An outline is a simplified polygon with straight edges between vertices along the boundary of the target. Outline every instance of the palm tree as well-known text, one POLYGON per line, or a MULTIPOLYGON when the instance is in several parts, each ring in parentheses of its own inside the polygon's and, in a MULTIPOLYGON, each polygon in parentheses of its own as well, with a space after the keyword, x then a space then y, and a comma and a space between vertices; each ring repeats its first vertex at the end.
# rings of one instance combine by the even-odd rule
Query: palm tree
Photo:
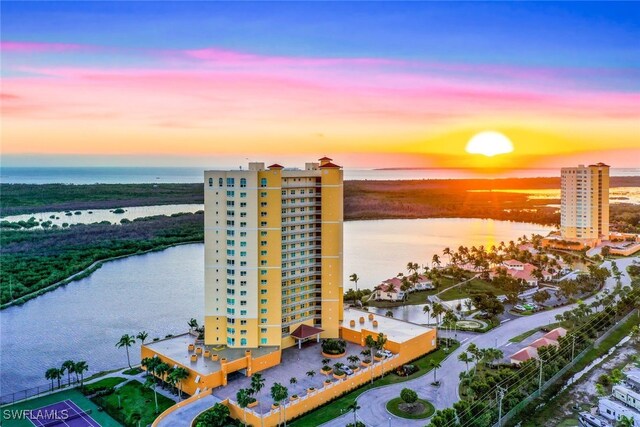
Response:
POLYGON ((353 425, 356 426, 357 426, 357 410, 361 408, 360 407, 355 401, 347 407, 348 412, 349 411, 353 411, 354 417, 354 421, 353 425))
POLYGON ((153 378, 148 376, 144 384, 144 387, 152 389, 154 391, 155 409, 155 410, 156 415, 159 411, 158 403, 157 398, 157 393, 156 389, 157 385, 153 378))
POLYGON ((182 381, 188 378, 189 377, 189 373, 185 368, 181 367, 176 367, 178 368, 174 369, 171 375, 175 381, 175 385, 176 383, 178 385, 179 397, 181 400, 182 385, 182 381))
POLYGON ((164 389, 165 375, 169 372, 170 368, 168 364, 164 362, 160 362, 155 368, 155 374, 160 378, 163 383, 162 384, 162 388, 164 389))
POLYGON ((68 386, 70 386, 70 377, 73 372, 74 374, 75 362, 71 360, 67 360, 62 364, 61 369, 62 374, 66 371, 68 376, 68 386))
POLYGON ((190 331, 194 330, 194 329, 198 328, 198 323, 196 319, 195 318, 191 318, 188 323, 189 328, 190 326, 190 331))
POLYGON ((635 418, 622 415, 618 420, 616 424, 616 427, 633 427, 634 425, 634 419, 635 418))
POLYGON ((469 362, 473 362, 473 358, 468 354, 469 353, 463 352, 458 356, 458 360, 466 364, 466 369, 467 375, 469 370, 468 366, 469 362))
POLYGON ((252 399, 249 391, 245 389, 239 389, 236 395, 236 399, 239 407, 243 410, 244 420, 244 425, 247 425, 246 418, 246 409, 248 406, 252 401, 252 399))
POLYGON ((144 342, 147 338, 148 337, 148 333, 146 331, 142 331, 137 334, 136 338, 140 340, 143 345, 144 343, 144 342))
POLYGON ((49 380, 51 380, 51 391, 53 391, 54 384, 54 380, 58 379, 58 383, 59 383, 60 377, 60 370, 57 368, 49 368, 45 373, 45 378, 49 380))
POLYGON ((295 377, 291 377, 289 381, 290 385, 294 385, 297 384, 297 378, 295 377))
POLYGON ((429 314, 431 310, 431 306, 428 304, 426 304, 423 308, 423 314, 424 312, 427 316, 427 326, 429 326, 430 325, 429 314))
POLYGON ((264 419, 262 413, 262 402, 260 398, 260 394, 265 385, 265 380, 261 373, 256 373, 251 376, 251 388, 258 396, 260 408, 261 420, 261 425, 264 426, 264 419))
POLYGON ((434 371, 434 383, 438 384, 437 383, 437 371, 440 367, 441 369, 441 364, 439 362, 432 360, 430 364, 432 368, 434 371))
POLYGON ((356 355, 351 355, 347 357, 347 359, 351 364, 355 365, 356 363, 360 361, 360 358, 356 355))
MULTIPOLYGON (((283 404, 283 401, 287 399, 288 395, 288 389, 284 386, 278 383, 274 383, 271 389, 271 396, 274 401, 278 403, 279 413, 282 407, 284 410, 284 423, 285 427, 286 427, 286 408, 283 404)), ((279 418, 280 420, 280 415, 279 418)))
MULTIPOLYGON (((365 339, 365 345, 368 349, 370 353, 371 355, 372 353, 372 363, 373 361, 373 355, 374 357, 373 349, 375 349, 377 345, 376 341, 371 335, 367 335, 365 339)), ((371 384, 373 384, 373 372, 374 370, 372 365, 371 370, 371 384)))
POLYGON ((451 251, 449 247, 445 247, 443 251, 443 255, 448 256, 449 258, 449 263, 451 263, 451 260, 452 256, 451 251))
POLYGON ((314 370, 310 370, 306 372, 306 375, 311 378, 316 375, 316 371, 314 370))
POLYGON ((445 310, 443 305, 439 303, 434 303, 432 307, 432 317, 435 317, 436 319, 437 324, 440 324, 440 315, 444 313, 447 310, 445 310))
POLYGON ((351 273, 349 280, 355 284, 355 291, 357 292, 358 289, 357 284, 359 280, 358 274, 354 273, 352 275, 351 273))
POLYGON ((385 317, 388 317, 393 318, 393 312, 391 310, 387 310, 385 314, 385 317))
POLYGON ((75 373, 80 375, 80 382, 81 386, 83 385, 84 377, 84 372, 88 371, 89 367, 86 361, 80 361, 75 363, 74 370, 75 373))
POLYGON ((439 266, 441 265, 440 257, 436 254, 434 254, 432 258, 432 264, 439 266))
POLYGON ((127 356, 128 365, 131 370, 132 367, 130 361, 129 351, 129 347, 130 347, 135 343, 135 339, 134 337, 127 334, 124 334, 116 344, 116 347, 120 348, 125 347, 127 356))

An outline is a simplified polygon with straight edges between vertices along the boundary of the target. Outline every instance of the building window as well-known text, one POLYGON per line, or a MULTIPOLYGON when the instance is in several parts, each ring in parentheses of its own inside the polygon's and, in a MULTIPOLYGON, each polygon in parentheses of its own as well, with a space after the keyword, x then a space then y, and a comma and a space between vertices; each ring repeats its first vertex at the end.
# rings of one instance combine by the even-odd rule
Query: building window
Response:
POLYGON ((260 182, 260 186, 262 187, 266 187, 267 185, 267 179, 265 178, 261 178, 260 182))
POLYGON ((245 178, 241 178, 240 181, 240 186, 241 188, 245 188, 247 185, 247 180, 245 178))
POLYGON ((262 344, 266 345, 267 343, 267 338, 261 338, 261 344, 262 344))
POLYGON ((233 178, 227 178, 227 187, 233 187, 235 184, 235 179, 233 178))
POLYGON ((224 182, 223 178, 220 177, 218 181, 218 183, 219 187, 223 187, 224 182))
POLYGON ((211 187, 213 186, 213 178, 210 178, 208 179, 209 187, 211 187))

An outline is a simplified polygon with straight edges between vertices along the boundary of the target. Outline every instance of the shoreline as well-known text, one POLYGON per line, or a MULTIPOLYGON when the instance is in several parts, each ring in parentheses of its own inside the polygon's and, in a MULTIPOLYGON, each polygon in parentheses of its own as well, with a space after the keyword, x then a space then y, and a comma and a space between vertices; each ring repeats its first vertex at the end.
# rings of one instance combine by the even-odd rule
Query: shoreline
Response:
POLYGON ((44 294, 71 283, 88 277, 100 268, 104 263, 121 259, 162 251, 173 247, 190 244, 204 243, 203 239, 202 241, 187 241, 175 243, 167 245, 163 245, 144 251, 116 256, 94 261, 92 264, 82 270, 71 275, 66 278, 45 287, 24 295, 13 301, 0 305, 0 311, 13 306, 19 306, 44 294))
MULTIPOLYGON (((22 214, 33 214, 42 212, 96 209, 110 209, 125 206, 131 207, 178 204, 204 204, 204 183, 198 182, 186 184, 181 183, 163 184, 146 183, 142 184, 10 184, 0 183, 0 191, 3 195, 0 201, 0 217, 22 214)), ((376 193, 403 190, 437 192, 447 191, 459 193, 469 190, 525 190, 560 189, 560 177, 540 177, 538 178, 475 178, 453 179, 448 178, 400 180, 344 180, 345 203, 349 194, 357 190, 374 197, 376 193)), ((610 177, 610 188, 623 187, 640 187, 640 176, 610 177)), ((517 193, 503 193, 509 195, 517 195, 517 193)))

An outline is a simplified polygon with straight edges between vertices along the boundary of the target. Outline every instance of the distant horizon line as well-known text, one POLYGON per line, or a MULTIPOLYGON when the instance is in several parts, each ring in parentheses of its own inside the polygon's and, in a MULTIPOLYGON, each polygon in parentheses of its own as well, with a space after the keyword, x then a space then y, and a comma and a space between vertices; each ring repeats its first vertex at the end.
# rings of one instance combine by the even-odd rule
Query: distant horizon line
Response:
MULTIPOLYGON (((342 167, 346 170, 394 171, 440 170, 468 170, 489 171, 502 170, 506 171, 511 170, 560 170, 561 166, 556 167, 389 167, 385 168, 365 167, 342 167)), ((147 166, 131 165, 127 166, 115 165, 69 166, 33 165, 31 166, 0 166, 0 170, 5 169, 113 169, 117 168, 156 169, 198 169, 202 168, 207 169, 215 168, 218 166, 147 166)), ((618 170, 625 169, 640 169, 640 167, 610 167, 618 170)), ((219 166, 221 168, 228 169, 232 167, 219 166)))

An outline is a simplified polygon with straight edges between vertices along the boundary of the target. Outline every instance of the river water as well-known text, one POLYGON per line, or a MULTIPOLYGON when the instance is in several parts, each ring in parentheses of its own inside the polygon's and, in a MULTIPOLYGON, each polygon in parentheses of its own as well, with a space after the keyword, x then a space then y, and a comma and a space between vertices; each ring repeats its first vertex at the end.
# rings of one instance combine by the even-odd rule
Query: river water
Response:
MULTIPOLYGON (((203 244, 188 244, 153 253, 131 257, 107 263, 89 277, 69 284, 19 306, 11 307, 0 312, 1 331, 0 386, 2 395, 48 383, 44 378, 45 369, 59 366, 65 360, 86 360, 90 368, 89 373, 126 366, 126 352, 114 346, 121 335, 146 330, 151 338, 186 332, 189 318, 203 319, 203 244)), ((421 219, 409 220, 354 221, 345 223, 344 260, 345 289, 351 285, 347 277, 354 272, 360 276, 359 287, 371 287, 403 270, 409 261, 427 265, 435 252, 441 254, 444 247, 456 248, 460 245, 497 245, 502 240, 507 242, 525 234, 546 233, 550 228, 533 224, 477 219, 421 219)), ((131 349, 132 360, 138 360, 139 348, 137 344, 131 349)))

